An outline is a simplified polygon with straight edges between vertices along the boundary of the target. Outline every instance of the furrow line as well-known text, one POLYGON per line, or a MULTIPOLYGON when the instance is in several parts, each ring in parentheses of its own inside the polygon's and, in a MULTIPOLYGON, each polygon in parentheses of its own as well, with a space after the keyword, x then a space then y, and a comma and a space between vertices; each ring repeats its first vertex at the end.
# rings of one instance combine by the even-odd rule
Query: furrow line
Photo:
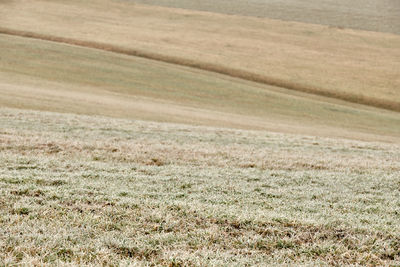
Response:
POLYGON ((228 76, 262 84, 272 86, 328 97, 342 100, 354 103, 362 104, 394 111, 400 112, 400 103, 396 101, 384 100, 372 98, 367 96, 349 93, 331 92, 316 87, 311 85, 301 84, 294 81, 289 81, 254 73, 248 71, 232 68, 226 66, 205 62, 195 61, 190 59, 177 57, 124 47, 98 42, 81 40, 44 34, 26 31, 17 30, 0 27, 0 34, 10 35, 22 37, 67 44, 106 51, 153 60, 189 67, 211 72, 222 74, 228 76))

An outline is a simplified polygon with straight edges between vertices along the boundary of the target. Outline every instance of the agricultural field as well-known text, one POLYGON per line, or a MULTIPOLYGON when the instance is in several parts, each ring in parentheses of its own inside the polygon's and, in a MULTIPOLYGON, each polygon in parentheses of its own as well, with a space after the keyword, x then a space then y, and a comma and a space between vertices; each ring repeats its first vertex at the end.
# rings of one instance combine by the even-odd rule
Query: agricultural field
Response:
POLYGON ((369 0, 352 2, 352 8, 342 1, 272 1, 267 4, 259 0, 230 2, 223 0, 209 1, 159 0, 70 0, 0 0, 0 266, 287 266, 334 265, 399 266, 400 262, 400 38, 397 31, 396 2, 386 0, 379 4, 369 0), (313 5, 315 17, 299 13, 313 5), (330 20, 343 17, 350 20, 339 19, 343 25, 330 20), (374 3, 387 8, 371 8, 374 3))
POLYGON ((316 132, 324 136, 355 137, 365 140, 400 140, 400 120, 398 113, 322 97, 314 96, 285 89, 245 81, 213 73, 145 59, 40 40, 4 35, 0 40, 0 51, 7 51, 0 62, 0 103, 4 106, 10 107, 107 116, 160 121, 192 123, 203 125, 220 126, 249 129, 265 129, 274 131, 311 134, 316 132))
POLYGON ((49 1, 41 0, 33 2, 14 0, 3 2, 0 12, 1 21, 0 32, 62 42, 106 50, 115 51, 221 73, 226 75, 303 92, 311 93, 392 110, 400 111, 400 99, 397 89, 400 85, 400 50, 400 36, 386 33, 333 28, 328 26, 250 17, 232 16, 207 12, 142 5, 124 1, 97 0, 81 1, 67 1, 63 0, 49 1))
POLYGON ((392 265, 399 264, 400 234, 400 145, 252 131, 182 125, 43 112, 2 109, 0 113, 1 133, 0 164, 0 259, 3 264, 43 264, 102 265, 127 264, 238 266, 273 264, 338 264, 392 265))
POLYGON ((305 1, 291 0, 251 0, 243 1, 221 0, 205 0, 201 1, 179 0, 126 0, 136 3, 158 5, 169 7, 180 8, 228 14, 270 18, 288 21, 296 21, 308 23, 319 24, 342 28, 350 28, 380 32, 387 32, 400 34, 400 22, 398 18, 400 11, 400 3, 396 0, 354 0, 350 1, 344 0, 309 0, 305 1))

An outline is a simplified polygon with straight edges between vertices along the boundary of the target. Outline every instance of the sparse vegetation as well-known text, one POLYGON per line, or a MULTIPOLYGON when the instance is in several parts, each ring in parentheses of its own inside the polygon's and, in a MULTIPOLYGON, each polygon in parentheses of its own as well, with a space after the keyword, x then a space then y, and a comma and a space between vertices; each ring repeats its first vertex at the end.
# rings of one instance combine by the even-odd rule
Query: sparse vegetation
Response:
MULTIPOLYGON (((400 78, 400 39, 398 35, 325 26, 143 5, 124 0, 52 1, 0 0, 0 266, 278 266, 325 266, 400 266, 400 78)), ((216 11, 225 0, 219 0, 211 11, 216 11)), ((177 4, 180 0, 167 0, 164 4, 177 4)))
POLYGON ((106 265, 136 263, 176 266, 185 265, 206 265, 325 264, 395 265, 400 263, 399 194, 400 186, 400 149, 398 145, 250 131, 200 127, 52 113, 0 109, 0 258, 1 264, 53 264, 106 265), (54 145, 58 152, 50 152, 54 145))

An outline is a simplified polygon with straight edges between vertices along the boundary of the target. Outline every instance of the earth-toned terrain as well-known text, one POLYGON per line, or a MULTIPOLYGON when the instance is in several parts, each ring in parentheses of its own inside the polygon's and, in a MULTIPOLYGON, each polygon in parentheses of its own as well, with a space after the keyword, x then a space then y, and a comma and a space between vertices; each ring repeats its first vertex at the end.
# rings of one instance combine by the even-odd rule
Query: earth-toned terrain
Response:
POLYGON ((130 266, 286 266, 335 265, 398 266, 400 261, 400 66, 399 6, 396 1, 262 1, 106 0, 72 1, 58 0, 52 1, 0 0, 0 266, 130 266))

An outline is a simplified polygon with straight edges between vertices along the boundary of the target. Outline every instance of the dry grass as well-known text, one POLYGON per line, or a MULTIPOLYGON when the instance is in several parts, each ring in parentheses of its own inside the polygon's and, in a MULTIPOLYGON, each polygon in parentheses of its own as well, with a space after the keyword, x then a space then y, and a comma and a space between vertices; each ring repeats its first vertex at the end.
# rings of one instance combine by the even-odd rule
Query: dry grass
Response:
POLYGON ((212 64, 204 62, 196 61, 189 59, 184 59, 177 57, 149 52, 125 48, 108 44, 74 39, 41 34, 31 32, 0 28, 0 34, 4 34, 50 41, 103 50, 121 54, 133 56, 175 64, 198 69, 222 74, 237 78, 272 86, 280 87, 291 90, 315 94, 323 96, 335 98, 355 103, 359 103, 400 112, 400 106, 397 100, 388 100, 382 101, 367 95, 357 95, 350 91, 340 93, 333 91, 326 91, 316 87, 299 83, 295 81, 277 79, 263 75, 257 74, 251 72, 232 68, 221 65, 212 64))
POLYGON ((229 0, 206 0, 198 1, 176 0, 128 0, 131 2, 143 4, 204 11, 238 15, 278 19, 286 21, 296 21, 308 23, 327 25, 332 27, 360 29, 381 32, 388 32, 400 34, 400 22, 398 18, 400 7, 397 2, 389 0, 355 0, 351 1, 343 0, 329 1, 331 0, 311 0, 305 1, 291 0, 265 1, 261 0, 243 1, 236 1, 233 3, 229 0))
POLYGON ((398 141, 400 130, 400 118, 396 112, 391 112, 305 94, 270 86, 265 86, 217 74, 140 58, 62 44, 2 35, 0 41, 0 51, 7 51, 0 62, 0 106, 88 114, 97 114, 118 117, 208 125, 252 129, 266 129, 275 131, 372 140, 398 141))
POLYGON ((189 126, 51 113, 0 109, 0 120, 0 265, 24 264, 29 265, 103 265, 128 264, 237 266, 250 265, 347 265, 351 264, 374 265, 397 265, 400 260, 399 195, 400 147, 395 145, 272 133, 189 126))
POLYGON ((125 1, 103 1, 69 1, 67 5, 62 1, 36 1, 32 3, 21 1, 14 1, 10 4, 3 4, 1 11, 1 23, 3 27, 43 37, 120 51, 214 71, 255 81, 352 101, 399 111, 400 103, 398 98, 399 76, 400 36, 378 33, 336 29, 323 26, 216 14, 131 4, 125 1))
POLYGON ((168 266, 339 265, 400 266, 400 113, 356 104, 362 103, 399 111, 400 37, 395 35, 336 29, 321 26, 138 5, 123 1, 98 0, 94 1, 45 1, 0 1, 0 22, 2 29, 0 39, 0 266, 28 265, 32 266, 69 265, 74 266, 157 265, 168 266), (120 118, 131 118, 208 125, 194 126, 129 120, 120 118), (240 130, 210 126, 256 129, 261 131, 240 130), (268 132, 264 129, 301 134, 281 134, 268 132), (323 96, 310 95, 299 91, 312 92, 323 96), (334 98, 358 102, 349 103, 334 98))

